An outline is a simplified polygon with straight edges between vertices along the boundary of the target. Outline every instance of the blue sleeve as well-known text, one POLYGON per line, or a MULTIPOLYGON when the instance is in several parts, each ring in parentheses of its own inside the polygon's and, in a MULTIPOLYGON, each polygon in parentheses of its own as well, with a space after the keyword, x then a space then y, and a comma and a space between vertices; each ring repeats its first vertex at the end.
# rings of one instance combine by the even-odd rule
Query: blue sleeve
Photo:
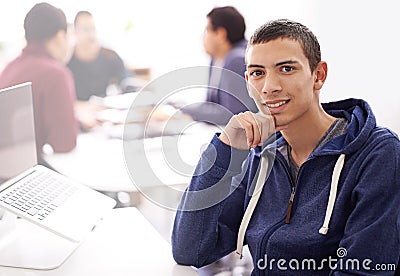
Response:
MULTIPOLYGON (((400 254, 400 180, 400 145, 399 140, 390 138, 382 141, 368 154, 359 170, 358 181, 352 195, 356 203, 346 225, 343 237, 338 248, 346 249, 345 256, 342 261, 343 264, 350 263, 354 259, 359 263, 362 275, 393 275, 394 271, 394 266, 398 263, 400 254), (363 261, 367 262, 363 265, 363 261)), ((331 274, 336 275, 349 275, 345 265, 339 267, 331 274)))
POLYGON ((242 165, 248 154, 248 151, 241 151, 232 148, 222 143, 216 135, 203 153, 197 166, 191 181, 181 200, 180 208, 176 214, 172 236, 172 248, 174 259, 178 264, 189 265, 200 267, 211 263, 235 250, 237 234, 244 211, 244 199, 246 189, 241 181, 245 174, 242 165))
POLYGON ((213 124, 222 125, 226 125, 234 113, 227 108, 215 103, 209 102, 203 102, 201 103, 190 104, 189 106, 182 107, 178 107, 181 111, 185 113, 190 115, 195 121, 200 121, 213 124))

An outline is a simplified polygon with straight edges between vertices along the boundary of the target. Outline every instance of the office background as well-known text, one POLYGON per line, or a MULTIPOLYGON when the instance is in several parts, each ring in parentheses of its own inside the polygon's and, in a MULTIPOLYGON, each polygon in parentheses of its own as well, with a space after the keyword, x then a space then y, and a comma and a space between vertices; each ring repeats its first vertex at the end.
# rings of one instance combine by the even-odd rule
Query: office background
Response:
MULTIPOLYGON (((214 6, 233 5, 244 15, 247 25, 246 37, 248 38, 257 27, 269 19, 288 18, 299 21, 311 28, 320 40, 323 58, 329 65, 328 79, 322 91, 322 101, 328 101, 351 97, 364 98, 370 103, 378 119, 378 123, 400 132, 400 95, 397 83, 398 77, 396 66, 400 63, 397 14, 394 0, 374 1, 364 1, 360 0, 348 1, 343 0, 326 2, 317 0, 287 1, 258 0, 247 2, 237 0, 225 1, 221 0, 189 1, 180 0, 158 1, 154 0, 142 1, 130 1, 118 0, 108 1, 82 0, 47 0, 65 12, 68 22, 72 23, 76 12, 80 10, 89 10, 95 17, 99 36, 104 45, 115 49, 131 68, 151 68, 153 78, 175 69, 188 66, 207 65, 209 60, 202 47, 202 35, 206 22, 206 15, 214 6)), ((21 2, 10 1, 0 9, 0 69, 19 53, 24 44, 23 19, 28 10, 39 1, 25 0, 21 2)))

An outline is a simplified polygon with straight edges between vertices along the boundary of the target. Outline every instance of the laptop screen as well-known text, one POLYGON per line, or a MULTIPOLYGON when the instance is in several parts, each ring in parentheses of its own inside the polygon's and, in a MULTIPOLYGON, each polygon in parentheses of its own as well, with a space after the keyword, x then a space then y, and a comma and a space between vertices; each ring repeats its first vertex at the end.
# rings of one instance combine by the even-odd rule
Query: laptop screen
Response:
POLYGON ((0 90, 0 188, 3 183, 37 164, 37 158, 35 142, 34 117, 31 87, 31 83, 29 82, 0 90))

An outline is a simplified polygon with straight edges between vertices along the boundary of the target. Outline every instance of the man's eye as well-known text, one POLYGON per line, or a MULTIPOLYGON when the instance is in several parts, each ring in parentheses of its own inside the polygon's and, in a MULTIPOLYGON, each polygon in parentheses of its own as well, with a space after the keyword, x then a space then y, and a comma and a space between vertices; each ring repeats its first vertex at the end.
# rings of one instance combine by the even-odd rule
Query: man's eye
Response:
POLYGON ((258 70, 254 70, 256 71, 252 71, 250 75, 255 77, 260 76, 262 75, 262 71, 258 70))
POLYGON ((294 67, 290 66, 283 66, 281 69, 282 72, 290 72, 294 70, 294 67))

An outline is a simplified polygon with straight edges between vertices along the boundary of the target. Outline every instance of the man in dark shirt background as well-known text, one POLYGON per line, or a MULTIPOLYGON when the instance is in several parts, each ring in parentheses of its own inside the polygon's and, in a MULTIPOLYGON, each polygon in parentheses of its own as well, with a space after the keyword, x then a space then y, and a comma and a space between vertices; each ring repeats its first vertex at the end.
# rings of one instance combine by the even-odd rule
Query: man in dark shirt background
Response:
POLYGON ((128 73, 120 56, 113 50, 101 46, 98 39, 94 19, 91 13, 87 11, 81 11, 77 13, 74 22, 74 27, 76 42, 73 53, 68 65, 74 76, 76 91, 76 96, 79 101, 87 101, 93 95, 101 97, 106 96, 107 87, 112 84, 120 85, 121 81, 128 77, 128 73))

